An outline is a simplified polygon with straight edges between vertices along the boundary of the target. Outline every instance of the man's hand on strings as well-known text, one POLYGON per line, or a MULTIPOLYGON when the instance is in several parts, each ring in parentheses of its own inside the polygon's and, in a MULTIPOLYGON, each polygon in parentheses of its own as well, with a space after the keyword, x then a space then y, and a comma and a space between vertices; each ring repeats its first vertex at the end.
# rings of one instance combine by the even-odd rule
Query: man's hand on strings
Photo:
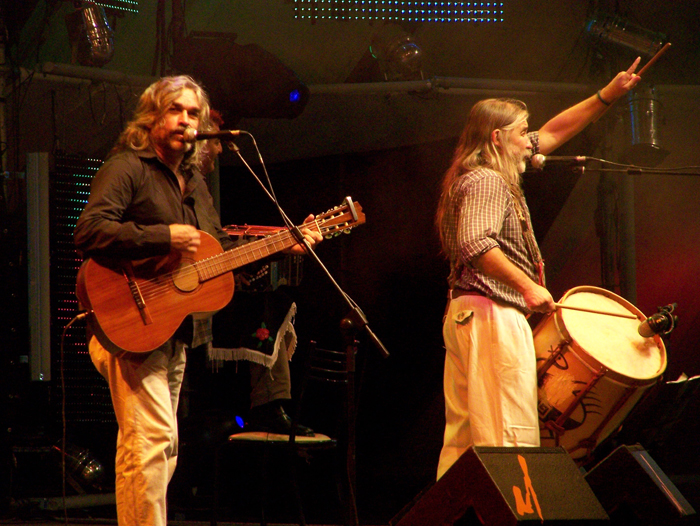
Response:
MULTIPOLYGON (((301 232, 312 249, 323 240, 323 237, 319 231, 311 229, 307 227, 306 228, 302 227, 301 232)), ((302 255, 306 253, 305 247, 301 244, 297 244, 284 251, 286 254, 302 255)), ((311 214, 304 220, 304 224, 311 223, 315 220, 315 216, 311 214)))
POLYGON ((170 244, 172 249, 184 253, 195 254, 201 243, 201 236, 199 231, 194 226, 181 224, 169 224, 170 234, 170 244))

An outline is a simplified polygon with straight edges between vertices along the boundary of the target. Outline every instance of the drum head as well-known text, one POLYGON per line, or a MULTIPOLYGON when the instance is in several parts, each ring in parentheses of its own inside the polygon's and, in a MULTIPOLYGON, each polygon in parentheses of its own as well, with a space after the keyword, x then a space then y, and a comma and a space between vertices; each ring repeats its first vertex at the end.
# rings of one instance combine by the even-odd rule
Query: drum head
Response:
POLYGON ((559 313, 567 332, 576 343, 603 366, 625 377, 640 380, 648 380, 660 376, 666 368, 666 355, 663 343, 659 337, 645 338, 639 335, 638 328, 642 320, 646 318, 638 309, 622 298, 606 290, 593 287, 578 287, 567 292, 560 302, 564 305, 620 314, 634 314, 642 319, 632 319, 566 309, 560 309, 559 313))

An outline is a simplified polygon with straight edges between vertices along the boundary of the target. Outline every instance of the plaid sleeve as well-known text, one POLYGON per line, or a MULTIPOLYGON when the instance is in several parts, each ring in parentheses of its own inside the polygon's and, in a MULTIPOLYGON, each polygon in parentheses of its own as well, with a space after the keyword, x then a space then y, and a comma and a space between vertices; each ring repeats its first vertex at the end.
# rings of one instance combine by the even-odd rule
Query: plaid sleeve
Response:
POLYGON ((539 147, 539 133, 538 131, 534 131, 528 133, 532 146, 532 155, 538 154, 540 152, 539 147))
POLYGON ((502 230, 504 218, 504 211, 508 209, 510 198, 505 184, 501 178, 491 171, 486 171, 482 176, 474 180, 464 188, 464 192, 460 218, 457 234, 461 261, 466 264, 476 257, 495 247, 500 246, 497 240, 498 234, 502 230))

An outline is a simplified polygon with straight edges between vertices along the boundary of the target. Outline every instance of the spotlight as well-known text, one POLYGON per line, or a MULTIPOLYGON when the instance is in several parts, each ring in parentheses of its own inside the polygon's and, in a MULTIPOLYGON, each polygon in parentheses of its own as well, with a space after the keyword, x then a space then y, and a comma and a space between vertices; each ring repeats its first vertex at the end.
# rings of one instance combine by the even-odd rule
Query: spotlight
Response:
POLYGON ((596 13, 586 23, 586 31, 601 41, 625 47, 641 55, 652 56, 663 46, 666 36, 662 33, 650 31, 630 22, 619 16, 602 13, 596 13))
POLYGON ((202 32, 192 32, 175 46, 171 64, 176 72, 188 74, 203 82, 211 98, 212 104, 226 113, 234 124, 239 118, 295 118, 302 113, 310 97, 309 88, 286 66, 275 56, 255 44, 239 45, 234 42, 237 37, 234 33, 202 32))
POLYGON ((108 63, 112 58, 114 51, 113 31, 108 23, 104 8, 91 2, 86 2, 72 13, 68 14, 65 18, 72 50, 72 63, 77 62, 85 66, 101 67, 108 63))
POLYGON ((79 493, 84 493, 91 489, 101 490, 104 482, 105 471, 102 465, 89 450, 69 443, 70 444, 66 444, 65 454, 60 444, 56 444, 52 447, 52 451, 57 461, 65 460, 66 468, 66 473, 68 481, 79 493))
POLYGON ((407 80, 420 80, 424 79, 423 70, 423 64, 424 52, 413 36, 407 33, 395 25, 390 24, 385 26, 372 40, 370 51, 373 57, 378 61, 386 81, 407 80))
POLYGON ((657 166, 671 153, 661 146, 661 135, 658 127, 662 120, 661 113, 662 105, 656 95, 655 88, 651 86, 645 87, 640 86, 634 91, 627 94, 628 112, 625 120, 626 128, 626 135, 630 145, 624 155, 626 162, 642 166, 657 166))

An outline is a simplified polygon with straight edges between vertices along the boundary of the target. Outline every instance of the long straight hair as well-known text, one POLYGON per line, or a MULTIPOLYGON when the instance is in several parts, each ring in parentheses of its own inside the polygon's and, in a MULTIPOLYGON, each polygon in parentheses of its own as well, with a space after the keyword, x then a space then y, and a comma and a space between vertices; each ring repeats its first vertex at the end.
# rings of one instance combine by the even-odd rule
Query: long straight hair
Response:
MULTIPOLYGON (((143 151, 151 147, 150 133, 164 118, 171 105, 179 98, 186 89, 192 90, 196 95, 200 105, 199 126, 198 132, 209 126, 210 116, 210 106, 208 96, 204 90, 194 79, 186 75, 163 77, 149 86, 140 97, 133 117, 118 138, 110 154, 125 150, 143 151)), ((202 141, 197 141, 186 153, 180 168, 186 171, 197 165, 201 155, 202 141)))
POLYGON ((516 99, 486 99, 478 102, 471 108, 468 118, 453 156, 451 165, 444 175, 441 184, 441 194, 435 220, 443 248, 446 244, 443 220, 450 202, 453 185, 459 176, 469 171, 482 167, 490 168, 500 174, 516 196, 521 194, 521 176, 518 169, 518 160, 508 154, 509 138, 508 131, 512 130, 529 117, 526 104, 516 99), (502 141, 503 146, 500 150, 492 141, 492 132, 498 129, 503 130, 502 141))

